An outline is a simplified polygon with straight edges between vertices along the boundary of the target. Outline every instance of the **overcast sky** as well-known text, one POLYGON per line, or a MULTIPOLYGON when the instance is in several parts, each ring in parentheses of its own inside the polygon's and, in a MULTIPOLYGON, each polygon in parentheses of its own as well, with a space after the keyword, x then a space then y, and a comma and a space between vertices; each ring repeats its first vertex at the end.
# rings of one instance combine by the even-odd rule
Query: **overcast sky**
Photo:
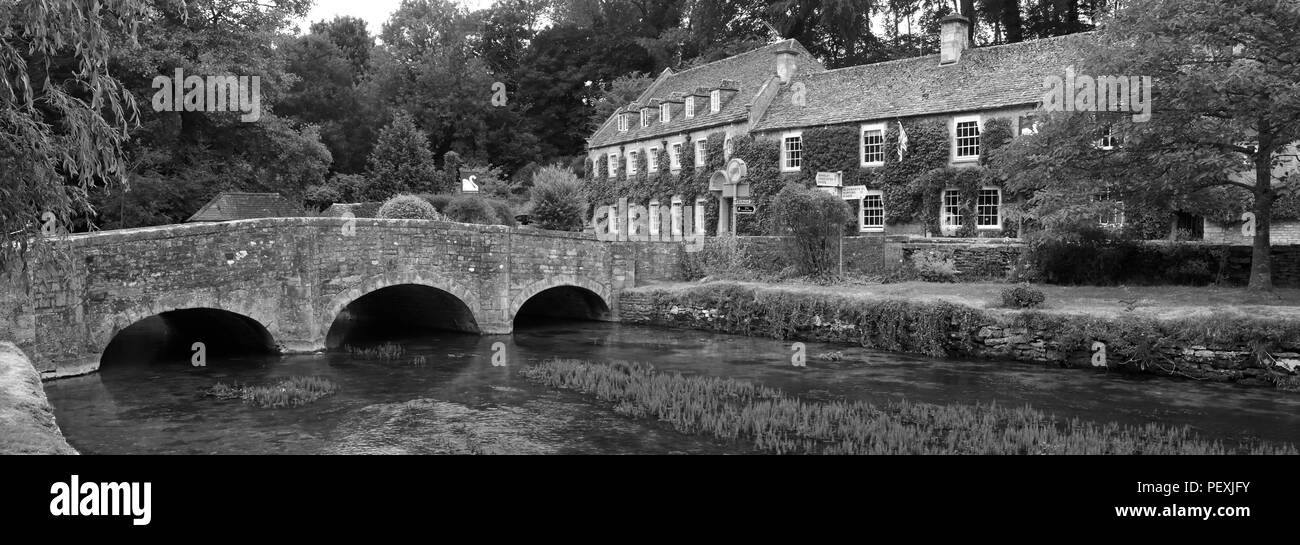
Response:
MULTIPOLYGON (((356 16, 368 22, 367 28, 373 36, 382 32, 382 25, 388 18, 391 13, 397 9, 402 0, 315 0, 315 5, 305 20, 300 22, 299 26, 304 33, 312 22, 332 19, 336 16, 343 15, 356 16)), ((458 3, 474 10, 485 8, 492 4, 492 0, 457 0, 458 3)))

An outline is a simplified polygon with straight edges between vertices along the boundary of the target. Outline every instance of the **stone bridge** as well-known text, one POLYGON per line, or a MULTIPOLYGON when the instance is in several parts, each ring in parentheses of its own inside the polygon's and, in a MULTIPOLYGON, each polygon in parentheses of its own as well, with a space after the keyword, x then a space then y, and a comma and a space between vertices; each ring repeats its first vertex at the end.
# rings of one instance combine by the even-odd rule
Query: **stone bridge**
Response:
POLYGON ((186 347, 191 338, 217 350, 224 344, 259 344, 263 348, 300 353, 336 347, 352 326, 368 320, 380 320, 385 328, 425 327, 488 334, 511 334, 515 319, 528 304, 531 314, 617 320, 616 291, 637 284, 638 271, 645 280, 671 277, 679 245, 599 241, 591 234, 417 220, 355 219, 355 232, 347 230, 340 218, 275 218, 206 224, 189 224, 75 235, 57 241, 23 273, 8 272, 0 299, 0 340, 13 340, 25 351, 45 378, 94 372, 115 337, 134 324, 161 316, 183 326, 186 347))

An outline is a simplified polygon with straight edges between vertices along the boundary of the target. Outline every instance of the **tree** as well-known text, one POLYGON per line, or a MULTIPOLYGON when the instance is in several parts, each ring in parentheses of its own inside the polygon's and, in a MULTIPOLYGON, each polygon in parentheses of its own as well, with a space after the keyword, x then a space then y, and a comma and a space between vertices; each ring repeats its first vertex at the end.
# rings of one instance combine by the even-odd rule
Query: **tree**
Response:
POLYGON ((400 111, 390 124, 382 129, 369 160, 368 185, 362 196, 368 200, 384 200, 398 193, 411 193, 432 192, 435 188, 437 172, 425 133, 417 128, 412 117, 400 111))
POLYGON ((113 45, 134 43, 136 29, 148 6, 137 0, 104 0, 94 5, 74 0, 55 0, 44 2, 0 2, 0 26, 6 30, 0 40, 0 76, 6 84, 0 88, 0 189, 0 269, 6 269, 11 261, 25 257, 29 240, 48 213, 66 230, 74 214, 91 212, 87 193, 92 187, 122 182, 128 171, 122 146, 139 115, 131 93, 109 73, 108 62, 113 45))
POLYGON ((1095 44, 1090 44, 1077 72, 1086 75, 1148 75, 1153 79, 1149 122, 1132 113, 1053 115, 1037 135, 1012 142, 994 161, 1016 187, 1035 192, 1045 208, 1069 214, 1069 207, 1108 188, 1142 202, 1168 202, 1178 206, 1209 202, 1222 209, 1244 200, 1254 215, 1255 229, 1250 289, 1271 290, 1270 227, 1276 199, 1294 193, 1296 183, 1287 181, 1287 148, 1300 138, 1300 95, 1294 90, 1300 75, 1300 10, 1271 0, 1245 0, 1228 5, 1214 0, 1135 0, 1105 24, 1095 44), (1104 149, 1097 141, 1107 133, 1119 143, 1118 149, 1104 149))

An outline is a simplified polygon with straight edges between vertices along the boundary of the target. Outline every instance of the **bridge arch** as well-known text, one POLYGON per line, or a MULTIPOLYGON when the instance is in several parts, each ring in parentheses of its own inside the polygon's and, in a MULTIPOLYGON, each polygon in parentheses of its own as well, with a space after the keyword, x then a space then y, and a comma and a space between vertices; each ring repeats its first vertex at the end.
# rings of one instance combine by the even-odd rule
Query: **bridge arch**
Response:
POLYGON ((349 322, 395 313, 407 325, 425 325, 436 324, 438 329, 447 329, 479 334, 481 308, 476 292, 469 283, 435 275, 410 272, 406 273, 389 273, 368 277, 330 298, 325 307, 318 334, 328 349, 340 346, 349 322))
POLYGON ((91 362, 92 370, 121 361, 148 363, 160 360, 188 361, 193 352, 193 343, 202 341, 207 358, 254 353, 275 353, 279 351, 270 314, 254 305, 231 305, 155 303, 121 311, 105 322, 109 326, 96 335, 95 356, 91 362))
POLYGON ((509 318, 512 324, 528 304, 536 298, 546 298, 545 302, 559 307, 562 312, 566 310, 575 317, 583 317, 598 320, 609 320, 612 316, 612 290, 608 285, 571 275, 558 275, 530 283, 519 290, 511 300, 509 307, 509 318))

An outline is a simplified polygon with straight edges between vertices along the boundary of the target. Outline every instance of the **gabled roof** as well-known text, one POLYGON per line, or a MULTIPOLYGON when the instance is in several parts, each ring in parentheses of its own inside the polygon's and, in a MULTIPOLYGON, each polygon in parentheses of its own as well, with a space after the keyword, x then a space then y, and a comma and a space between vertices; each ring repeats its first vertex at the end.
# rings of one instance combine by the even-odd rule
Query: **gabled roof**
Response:
POLYGON ((680 115, 676 116, 667 124, 660 123, 655 115, 649 127, 641 128, 638 121, 629 124, 629 131, 623 132, 617 131, 616 116, 627 109, 621 109, 611 116, 589 140, 588 145, 593 148, 668 135, 747 120, 750 105, 768 80, 776 76, 776 51, 787 48, 798 51, 795 77, 825 70, 824 66, 795 40, 785 40, 717 61, 676 73, 666 69, 660 76, 630 107, 638 110, 655 99, 664 100, 674 93, 689 95, 701 90, 717 89, 726 80, 734 80, 739 90, 730 100, 725 101, 719 113, 710 113, 708 106, 696 109, 694 117, 688 119, 680 115))
POLYGON ((275 217, 296 217, 301 215, 299 208, 278 193, 258 193, 224 192, 219 194, 186 221, 191 222, 210 222, 275 217))
POLYGON ((1066 67, 1080 62, 1082 50, 1097 38, 1093 32, 965 50, 955 64, 940 65, 938 54, 805 74, 797 79, 805 84, 805 106, 796 106, 791 99, 793 85, 784 86, 764 116, 752 130, 763 131, 979 110, 1037 104, 1044 95, 1044 78, 1049 75, 1064 77, 1066 67))

